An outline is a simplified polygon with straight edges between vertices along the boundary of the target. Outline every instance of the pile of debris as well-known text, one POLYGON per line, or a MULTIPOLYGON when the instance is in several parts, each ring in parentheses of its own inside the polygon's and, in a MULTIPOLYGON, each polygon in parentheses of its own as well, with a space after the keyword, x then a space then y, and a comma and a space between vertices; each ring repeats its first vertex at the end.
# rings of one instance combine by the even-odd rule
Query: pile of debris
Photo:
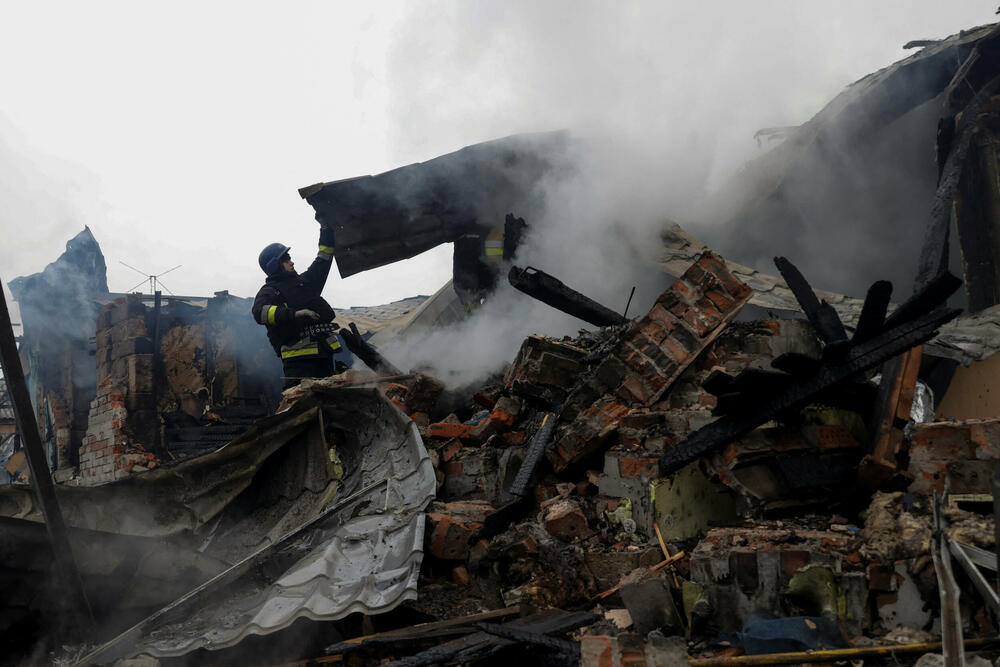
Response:
POLYGON ((941 505, 940 531, 954 552, 968 554, 969 578, 951 582, 960 613, 974 633, 995 637, 996 598, 978 567, 996 568, 994 526, 990 466, 1000 441, 989 436, 1000 420, 913 424, 914 395, 924 389, 918 346, 958 313, 942 305, 959 281, 944 275, 886 318, 889 295, 884 285, 875 285, 850 338, 833 309, 818 300, 793 265, 777 262, 808 319, 731 321, 752 293, 713 253, 703 253, 641 319, 560 340, 531 335, 503 374, 460 396, 424 374, 382 383, 382 390, 418 427, 437 474, 437 497, 428 509, 420 598, 407 606, 439 621, 336 644, 327 653, 369 660, 393 656, 398 664, 456 663, 526 651, 556 664, 672 664, 692 657, 692 665, 747 654, 829 651, 845 660, 885 654, 884 644, 901 654, 939 651, 923 631, 939 614, 933 503, 941 505), (910 639, 900 648, 900 627, 920 631, 910 639), (492 620, 515 613, 522 621, 497 626, 492 620), (934 494, 951 489, 944 504, 934 494))
POLYGON ((358 364, 340 376, 304 381, 278 398, 276 362, 245 301, 221 292, 207 298, 109 294, 100 250, 86 229, 46 271, 12 283, 26 327, 20 350, 44 445, 73 548, 47 550, 39 498, 25 483, 25 461, 0 394, 0 455, 9 484, 0 485, 0 556, 7 574, 1 649, 14 659, 76 639, 68 662, 105 665, 120 659, 265 664, 312 657, 301 664, 462 664, 719 665, 842 662, 954 664, 997 649, 1000 409, 992 390, 1000 361, 1000 256, 996 142, 1000 24, 962 32, 858 82, 737 178, 739 206, 717 218, 729 237, 725 260, 675 225, 663 231, 659 267, 672 281, 644 315, 631 321, 535 268, 512 265, 532 229, 512 209, 530 218, 542 209, 539 181, 568 176, 564 133, 511 137, 375 176, 318 184, 299 191, 338 239, 335 255, 342 277, 409 257, 440 243, 455 242, 455 279, 433 296, 393 304, 399 318, 381 332, 404 338, 473 316, 504 275, 514 288, 595 327, 573 339, 530 335, 507 366, 473 387, 449 388, 427 368, 404 373, 376 348, 373 328, 351 322, 339 335, 358 364), (892 229, 890 251, 859 253, 842 268, 853 286, 873 263, 899 276, 917 274, 913 295, 892 303, 892 284, 880 279, 860 299, 814 290, 791 261, 775 258, 778 276, 738 263, 778 237, 790 257, 807 237, 814 246, 848 232, 876 238, 900 203, 931 218, 924 235, 892 229), (857 202, 858 165, 900 167, 898 147, 926 151, 909 124, 937 142, 938 164, 906 164, 867 216, 794 235, 774 232, 834 195, 857 202), (83 636, 45 627, 44 617, 70 618, 51 563, 74 559, 100 630, 83 636), (97 323, 94 332, 57 325, 63 311, 97 323), (954 219, 961 261, 949 262, 949 226, 954 219), (830 172, 821 187, 806 177, 819 166, 830 172), (953 308, 961 285, 969 314, 953 308))

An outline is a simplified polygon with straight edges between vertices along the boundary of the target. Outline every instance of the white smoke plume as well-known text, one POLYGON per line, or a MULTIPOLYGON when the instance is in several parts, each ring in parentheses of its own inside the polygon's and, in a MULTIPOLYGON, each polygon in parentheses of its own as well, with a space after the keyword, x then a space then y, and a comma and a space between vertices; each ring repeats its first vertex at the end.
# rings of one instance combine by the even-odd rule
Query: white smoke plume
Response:
MULTIPOLYGON (((397 120, 395 143, 415 158, 519 131, 566 129, 581 142, 577 177, 548 185, 546 214, 528 221, 533 230, 516 263, 534 265, 620 313, 633 284, 638 288, 629 315, 642 315, 670 280, 656 268, 657 236, 668 218, 688 225, 690 231, 712 237, 699 212, 703 202, 745 162, 771 147, 758 147, 753 135, 759 128, 802 124, 848 84, 907 55, 901 44, 919 37, 940 37, 992 20, 992 7, 970 7, 965 11, 934 11, 930 3, 871 5, 854 1, 829 7, 786 2, 714 4, 712 11, 691 3, 615 4, 553 2, 532 3, 420 5, 398 33, 390 57, 390 88, 397 120)), ((398 350, 400 365, 433 364, 442 374, 465 378, 472 372, 498 368, 511 359, 523 337, 532 333, 571 335, 584 325, 505 287, 467 324, 398 350)), ((859 275, 839 282, 837 255, 856 255, 848 270, 864 274, 878 251, 856 245, 857 234, 838 242, 835 225, 819 244, 797 238, 798 261, 806 272, 815 263, 821 288, 856 292, 883 275, 859 275)), ((729 256, 773 273, 768 258, 783 251, 782 245, 729 233, 725 238, 705 238, 729 256)), ((828 188, 818 201, 827 206, 822 215, 838 225, 828 188)), ((855 202, 845 210, 855 214, 866 202, 855 202)), ((925 152, 933 170, 933 144, 925 152)))

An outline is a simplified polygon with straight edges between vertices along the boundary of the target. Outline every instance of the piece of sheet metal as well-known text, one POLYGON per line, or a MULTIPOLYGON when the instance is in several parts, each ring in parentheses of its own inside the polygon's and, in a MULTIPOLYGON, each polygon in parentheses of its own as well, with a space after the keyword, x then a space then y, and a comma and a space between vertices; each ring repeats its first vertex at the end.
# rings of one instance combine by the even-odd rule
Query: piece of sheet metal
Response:
POLYGON ((322 411, 324 432, 337 432, 347 441, 338 447, 346 473, 331 504, 322 513, 81 659, 78 664, 103 664, 142 653, 158 657, 181 656, 200 648, 218 649, 234 645, 250 634, 267 634, 288 627, 295 619, 334 620, 355 612, 375 615, 415 597, 422 555, 425 507, 435 494, 434 471, 415 425, 376 389, 315 387, 288 411, 302 414, 315 408, 322 411))

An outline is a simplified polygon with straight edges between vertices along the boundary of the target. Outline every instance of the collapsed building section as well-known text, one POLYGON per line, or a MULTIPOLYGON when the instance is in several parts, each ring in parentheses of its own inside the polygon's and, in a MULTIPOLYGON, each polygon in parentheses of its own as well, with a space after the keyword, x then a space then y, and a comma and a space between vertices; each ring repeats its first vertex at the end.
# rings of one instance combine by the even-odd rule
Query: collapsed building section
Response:
MULTIPOLYGON (((527 337, 511 362, 480 383, 458 389, 372 356, 373 373, 356 369, 287 390, 277 415, 260 364, 233 343, 246 338, 227 314, 247 309, 225 293, 199 304, 179 298, 151 308, 138 296, 98 299, 93 385, 78 457, 82 478, 116 483, 58 488, 90 591, 117 577, 114 596, 94 592, 97 612, 109 621, 98 645, 79 649, 75 661, 86 665, 137 656, 229 661, 310 659, 400 664, 753 664, 794 664, 819 657, 846 660, 995 649, 999 608, 995 580, 1000 418, 994 397, 999 307, 994 296, 992 97, 996 25, 940 41, 854 85, 741 176, 727 212, 712 211, 744 245, 716 253, 676 225, 664 230, 660 267, 668 278, 651 308, 633 320, 604 307, 538 269, 509 267, 508 279, 526 293, 595 325, 575 338, 527 337), (841 284, 800 257, 830 239, 797 217, 848 186, 884 190, 858 223, 882 235, 887 202, 900 199, 919 240, 897 244, 887 255, 843 257, 841 284), (926 132, 942 113, 931 102, 946 102, 938 144, 940 181, 907 164, 895 182, 858 185, 857 163, 893 152, 908 126, 926 132), (184 564, 182 583, 153 594, 158 571, 117 554, 125 534, 139 563, 161 542, 163 556, 184 564), (953 263, 940 229, 942 204, 955 205, 958 242, 953 263), (862 285, 864 300, 812 288, 805 275, 818 286, 862 285), (282 641, 303 616, 316 622, 298 627, 314 642, 282 641), (959 316, 952 293, 964 286, 969 312, 959 316), (872 265, 899 267, 898 276, 868 276, 872 265), (810 193, 808 175, 819 170, 824 186, 810 193), (788 239, 775 232, 800 223, 804 232, 788 239), (760 259, 777 255, 775 275, 760 259), (252 633, 278 635, 255 644, 252 633)), ((337 262, 343 276, 408 257, 443 242, 456 242, 454 287, 402 306, 406 317, 383 330, 387 335, 458 318, 505 274, 485 258, 512 259, 521 211, 529 219, 544 206, 534 183, 560 172, 565 136, 558 134, 500 140, 376 176, 311 186, 300 193, 337 233, 337 262)), ((36 503, 25 485, 0 488, 5 530, 27 543, 39 543, 36 503)), ((27 562, 10 548, 10 562, 27 572, 15 590, 26 628, 36 610, 51 611, 43 564, 27 562)), ((372 345, 360 324, 348 334, 360 350, 372 345)), ((59 382, 39 367, 38 386, 59 382)), ((909 148, 930 150, 934 133, 909 148)))

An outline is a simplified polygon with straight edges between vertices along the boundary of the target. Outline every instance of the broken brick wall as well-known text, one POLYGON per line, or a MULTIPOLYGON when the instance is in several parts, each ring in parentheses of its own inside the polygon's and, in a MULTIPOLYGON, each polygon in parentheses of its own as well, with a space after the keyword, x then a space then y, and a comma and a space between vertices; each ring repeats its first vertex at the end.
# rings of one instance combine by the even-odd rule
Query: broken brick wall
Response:
POLYGON ((255 418, 268 414, 277 403, 280 369, 263 333, 250 317, 248 301, 220 293, 203 307, 166 298, 157 321, 155 309, 147 307, 136 293, 104 305, 97 319, 96 366, 100 381, 96 397, 89 404, 88 428, 80 452, 80 483, 87 484, 106 483, 128 475, 136 465, 154 466, 158 456, 165 456, 167 426, 176 425, 179 418, 184 426, 200 427, 209 415, 213 424, 229 426, 225 434, 208 439, 218 446, 255 418), (153 352, 159 327, 159 355, 153 352))

